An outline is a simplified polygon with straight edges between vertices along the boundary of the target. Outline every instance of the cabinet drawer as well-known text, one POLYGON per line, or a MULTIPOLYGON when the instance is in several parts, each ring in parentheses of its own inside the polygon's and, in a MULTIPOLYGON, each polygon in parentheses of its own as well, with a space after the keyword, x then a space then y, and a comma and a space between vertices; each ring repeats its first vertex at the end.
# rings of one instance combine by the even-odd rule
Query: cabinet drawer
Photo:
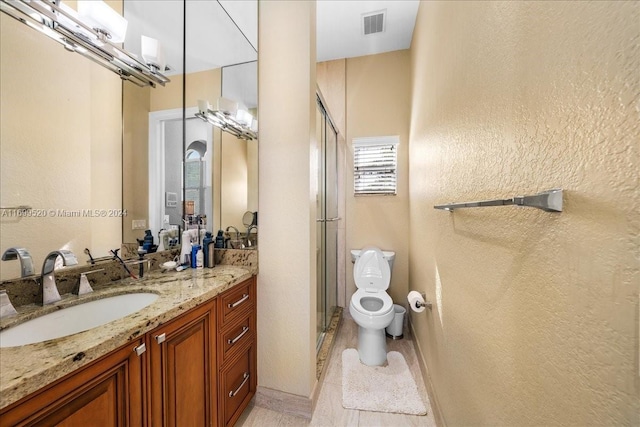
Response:
POLYGON ((236 353, 238 349, 245 347, 248 342, 253 341, 256 333, 255 329, 256 325, 255 310, 251 310, 237 320, 233 322, 222 332, 218 334, 219 340, 218 342, 219 360, 220 365, 223 365, 229 357, 236 353))
POLYGON ((220 420, 222 425, 233 425, 255 393, 256 385, 256 377, 255 346, 251 345, 243 350, 225 369, 221 371, 219 399, 220 405, 219 411, 220 420))
POLYGON ((251 278, 244 282, 223 293, 219 298, 218 319, 219 321, 218 326, 221 331, 231 321, 255 306, 255 300, 256 296, 255 289, 255 278, 251 278))

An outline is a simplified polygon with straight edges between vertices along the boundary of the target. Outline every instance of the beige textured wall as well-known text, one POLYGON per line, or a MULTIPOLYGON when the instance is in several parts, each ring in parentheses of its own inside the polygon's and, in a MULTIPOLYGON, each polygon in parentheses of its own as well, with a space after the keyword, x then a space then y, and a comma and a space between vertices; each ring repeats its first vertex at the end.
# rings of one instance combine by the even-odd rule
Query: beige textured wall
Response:
POLYGON ((259 166, 259 225, 260 239, 258 287, 258 386, 282 391, 309 398, 315 383, 315 338, 316 306, 315 229, 316 221, 315 194, 317 163, 313 155, 315 151, 315 65, 315 2, 262 1, 259 8, 259 101, 260 123, 259 166))
POLYGON ((397 252, 388 293, 396 303, 405 304, 408 290, 409 240, 409 187, 408 136, 411 102, 410 55, 408 50, 347 59, 346 68, 346 135, 347 149, 345 190, 346 194, 346 219, 348 226, 346 232, 346 274, 347 286, 346 293, 347 303, 356 289, 353 277, 353 265, 350 259, 350 249, 358 249, 368 245, 377 246, 384 250, 391 250, 397 252), (353 156, 352 139, 360 137, 385 136, 400 135, 398 150, 398 184, 396 196, 353 196, 353 156))
MULTIPOLYGON (((20 218, 2 217, 0 221, 0 248, 2 252, 11 246, 24 246, 31 252, 36 272, 40 271, 44 257, 52 250, 64 248, 72 250, 82 263, 87 258, 83 251, 85 247, 91 249, 94 256, 107 255, 107 249, 119 247, 121 240, 121 218, 61 217, 58 210, 120 209, 121 205, 121 81, 117 75, 76 54, 69 53, 59 44, 5 14, 0 14, 0 88, 1 96, 0 133, 0 206, 30 205, 35 209, 32 213, 42 216, 20 218)), ((20 276, 19 261, 0 263, 0 278, 6 279, 20 276)), ((116 10, 120 10, 120 1, 109 2, 116 10)))
POLYGON ((418 343, 430 373, 437 400, 447 425, 638 425, 640 421, 638 362, 638 276, 640 96, 640 2, 421 2, 412 47, 413 91, 410 154, 410 289, 425 291, 434 311, 411 315, 418 343), (559 186, 566 190, 564 212, 557 214, 516 207, 468 209, 450 213, 433 209, 434 204, 526 194, 559 186))

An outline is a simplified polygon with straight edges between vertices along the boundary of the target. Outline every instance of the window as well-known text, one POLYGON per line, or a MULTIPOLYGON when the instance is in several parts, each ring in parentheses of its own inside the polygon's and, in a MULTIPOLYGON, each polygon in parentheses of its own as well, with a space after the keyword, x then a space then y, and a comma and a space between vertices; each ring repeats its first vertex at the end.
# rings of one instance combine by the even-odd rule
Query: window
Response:
POLYGON ((353 138, 354 158, 354 195, 395 195, 397 184, 397 146, 399 142, 399 136, 388 136, 386 137, 358 138, 353 138))

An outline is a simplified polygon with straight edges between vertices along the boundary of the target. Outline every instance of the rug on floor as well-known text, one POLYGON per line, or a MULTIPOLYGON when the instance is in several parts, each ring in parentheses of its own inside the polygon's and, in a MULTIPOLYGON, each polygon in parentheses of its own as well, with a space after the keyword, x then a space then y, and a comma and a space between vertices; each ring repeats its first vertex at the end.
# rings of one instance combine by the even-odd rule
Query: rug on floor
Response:
POLYGON ((400 352, 392 351, 387 354, 388 365, 375 367, 367 366, 361 363, 356 349, 345 349, 342 354, 342 404, 344 408, 369 411, 398 413, 416 415, 423 415, 427 413, 426 407, 420 396, 415 382, 404 358, 400 352))

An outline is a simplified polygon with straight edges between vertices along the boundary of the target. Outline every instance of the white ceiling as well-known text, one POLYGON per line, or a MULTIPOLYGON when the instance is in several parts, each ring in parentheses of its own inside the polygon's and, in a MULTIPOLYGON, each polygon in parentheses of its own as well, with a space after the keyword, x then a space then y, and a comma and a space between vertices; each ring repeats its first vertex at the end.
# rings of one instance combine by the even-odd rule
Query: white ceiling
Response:
POLYGON ((415 0, 409 1, 403 0, 387 1, 355 0, 318 0, 316 12, 317 22, 316 34, 317 42, 317 62, 337 59, 348 58, 405 49, 410 48, 419 2, 415 0), (362 28, 362 15, 384 10, 386 14, 385 32, 364 36, 362 28))
MULTIPOLYGON (((169 76, 195 72, 253 61, 257 60, 258 36, 258 0, 187 0, 186 7, 187 28, 186 37, 186 70, 183 70, 183 5, 181 1, 169 0, 124 0, 124 16, 129 21, 125 43, 125 49, 140 56, 140 36, 144 35, 159 40, 165 53, 167 66, 172 70, 165 72, 169 76)), ((367 55, 410 48, 419 0, 378 1, 374 0, 318 0, 316 12, 317 22, 317 62, 367 55), (363 36, 361 15, 384 10, 386 15, 385 32, 363 36)), ((223 94, 242 101, 249 107, 254 107, 257 100, 257 67, 234 67, 225 69, 223 94), (249 91, 245 79, 256 81, 249 91)))
MULTIPOLYGON (((317 61, 354 57, 409 48, 415 23, 419 0, 380 1, 376 0, 317 0, 317 61), (362 15, 378 11, 386 11, 385 32, 364 36, 362 30, 362 15)), ((258 5, 256 0, 189 0, 187 4, 187 73, 249 61, 257 59, 258 37, 258 5)), ((125 0, 125 16, 129 22, 125 45, 131 52, 140 53, 140 34, 160 40, 166 53, 167 63, 174 71, 167 74, 182 73, 182 24, 183 8, 181 2, 162 0, 125 0)))
MULTIPOLYGON (((227 0, 215 1, 191 0, 186 3, 187 30, 186 35, 186 72, 189 73, 257 60, 257 0, 227 0)), ((167 64, 171 69, 167 75, 182 74, 183 26, 183 4, 177 1, 159 0, 124 0, 124 16, 129 21, 125 43, 125 48, 135 54, 140 55, 140 36, 144 35, 159 40, 166 55, 167 64)))

